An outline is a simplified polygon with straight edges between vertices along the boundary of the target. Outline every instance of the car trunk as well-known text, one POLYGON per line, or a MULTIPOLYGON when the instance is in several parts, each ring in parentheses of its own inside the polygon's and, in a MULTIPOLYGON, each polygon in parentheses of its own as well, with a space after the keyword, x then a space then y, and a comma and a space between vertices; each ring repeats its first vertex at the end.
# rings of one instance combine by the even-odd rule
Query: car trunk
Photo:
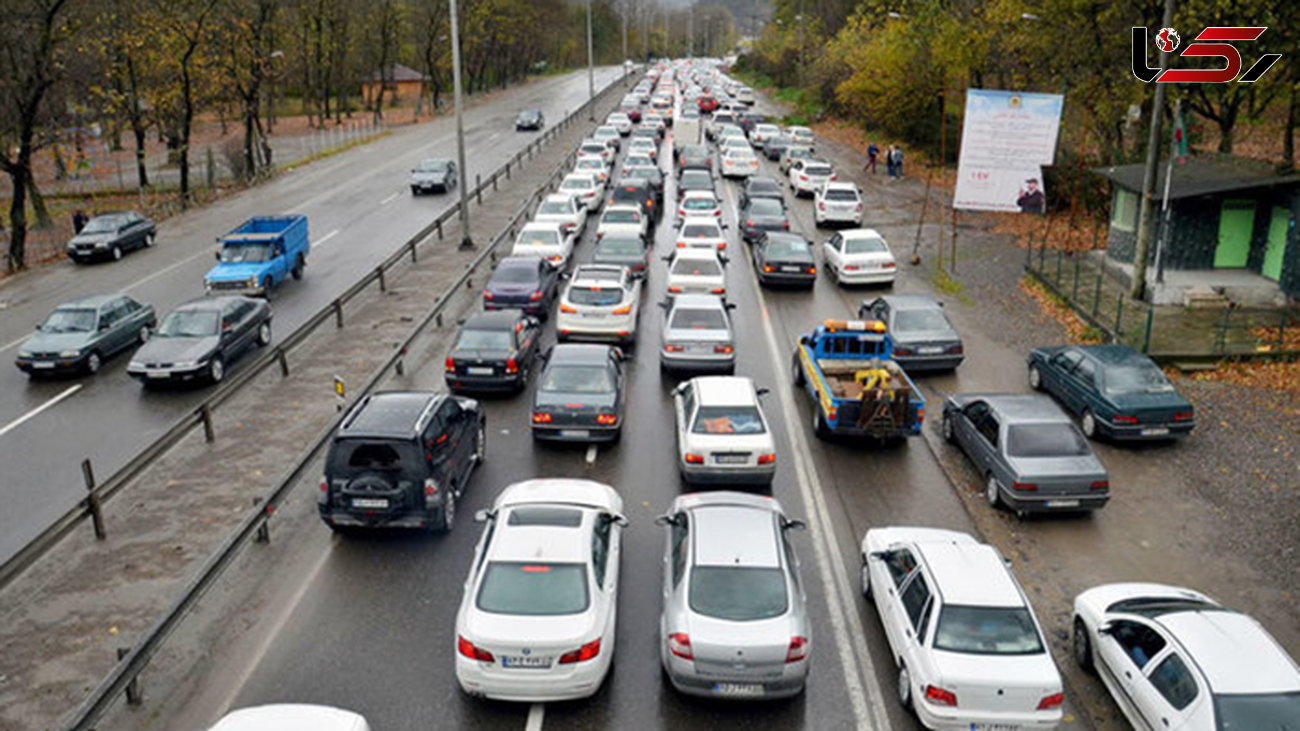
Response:
POLYGON ((1012 466, 1021 476, 1019 481, 1037 486, 1030 494, 1040 496, 1066 495, 1073 496, 1096 494, 1105 494, 1107 488, 1092 488, 1093 484, 1107 481, 1107 472, 1094 455, 1029 458, 1011 458, 1012 466))
POLYGON ((514 356, 514 351, 501 349, 456 349, 450 356, 455 366, 454 374, 464 376, 502 376, 507 375, 506 370, 507 360, 514 356))
POLYGON ((1060 682, 1044 682, 1057 677, 1056 668, 1047 654, 1018 655, 967 654, 936 650, 933 655, 937 673, 935 684, 957 696, 957 709, 1013 713, 1034 712, 1044 697, 1061 692, 1060 682))
MULTIPOLYGON (((596 610, 590 608, 583 613, 551 616, 498 615, 473 612, 466 617, 465 636, 478 648, 492 653, 494 659, 491 664, 483 664, 484 671, 510 674, 535 672, 555 668, 561 655, 578 649, 596 637, 596 610)), ((613 651, 612 637, 608 646, 603 637, 601 653, 613 651)))
POLYGON ((1118 394, 1113 397, 1122 415, 1137 417, 1137 424, 1158 424, 1162 425, 1174 423, 1178 414, 1191 414, 1194 408, 1188 403, 1178 403, 1176 395, 1168 392, 1159 393, 1142 393, 1118 394))
POLYGON ((546 424, 552 427, 566 427, 570 426, 585 428, 598 426, 597 417, 600 413, 611 414, 615 413, 616 394, 612 393, 582 393, 538 391, 535 401, 535 411, 549 413, 552 420, 546 424))
POLYGON ((696 672, 703 677, 720 681, 760 682, 780 679, 783 675, 791 639, 790 620, 784 615, 769 619, 744 622, 721 620, 695 614, 690 617, 687 630, 690 639, 696 672))

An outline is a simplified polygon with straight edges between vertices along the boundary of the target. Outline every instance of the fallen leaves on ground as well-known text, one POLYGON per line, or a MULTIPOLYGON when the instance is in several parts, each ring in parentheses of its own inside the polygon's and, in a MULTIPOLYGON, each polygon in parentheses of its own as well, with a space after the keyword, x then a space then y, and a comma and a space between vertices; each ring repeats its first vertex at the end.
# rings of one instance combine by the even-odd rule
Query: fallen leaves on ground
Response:
POLYGON ((1265 327, 1253 328, 1250 332, 1257 340, 1266 346, 1260 349, 1300 350, 1300 322, 1296 322, 1279 334, 1279 327, 1265 327))
POLYGON ((1069 341, 1073 344, 1100 344, 1105 342, 1097 336, 1097 331, 1089 326, 1065 304, 1053 296, 1038 283, 1027 277, 1020 281, 1019 286, 1022 291, 1038 303, 1041 311, 1061 324, 1066 331, 1069 341))
POLYGON ((1250 387, 1300 393, 1300 361, 1280 362, 1221 363, 1215 370, 1195 372, 1188 377, 1198 381, 1217 381, 1250 387))
POLYGON ((993 212, 988 214, 996 221, 991 231, 1013 236, 1015 245, 1023 249, 1032 244, 1035 249, 1040 248, 1046 236, 1048 249, 1085 250, 1107 247, 1105 226, 1095 222, 1082 215, 1071 216, 1069 212, 1061 212, 1038 215, 993 212))

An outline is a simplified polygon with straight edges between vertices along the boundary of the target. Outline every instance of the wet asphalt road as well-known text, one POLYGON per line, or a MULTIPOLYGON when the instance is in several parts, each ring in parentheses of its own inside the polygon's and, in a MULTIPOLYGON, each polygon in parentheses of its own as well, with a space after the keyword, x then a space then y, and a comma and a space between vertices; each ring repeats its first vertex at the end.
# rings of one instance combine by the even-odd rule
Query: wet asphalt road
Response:
MULTIPOLYGON (((391 136, 287 174, 257 188, 254 195, 238 195, 160 224, 156 247, 130 253, 119 262, 82 266, 65 263, 10 279, 0 291, 0 360, 10 361, 27 335, 57 304, 92 293, 122 291, 157 308, 160 318, 176 304, 203 295, 202 276, 212 265, 213 238, 253 215, 290 212, 307 214, 313 247, 303 281, 288 281, 273 293, 274 339, 281 339, 375 266, 455 201, 456 193, 413 197, 405 184, 410 166, 424 156, 455 157, 454 119, 447 117, 427 124, 395 128, 391 136)), ((89 457, 101 481, 208 394, 208 387, 147 392, 125 374, 129 350, 110 359, 96 376, 31 380, 8 362, 0 362, 0 494, 7 507, 0 517, 0 562, 7 558, 85 495, 79 463, 89 457)), ((543 79, 471 106, 466 111, 466 170, 460 179, 472 187, 475 174, 488 175, 540 133, 516 133, 512 124, 519 108, 541 107, 552 124, 587 99, 587 78, 584 72, 543 79)), ((598 90, 618 76, 621 69, 601 68, 596 73, 598 90)))

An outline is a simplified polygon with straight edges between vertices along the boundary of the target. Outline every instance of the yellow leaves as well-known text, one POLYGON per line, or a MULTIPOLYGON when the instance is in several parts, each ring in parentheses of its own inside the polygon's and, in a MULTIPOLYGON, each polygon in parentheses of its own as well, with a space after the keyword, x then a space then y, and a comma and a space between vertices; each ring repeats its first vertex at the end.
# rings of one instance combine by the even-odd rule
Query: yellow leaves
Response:
POLYGON ((1243 386, 1296 393, 1300 393, 1300 362, 1253 362, 1251 363, 1222 363, 1214 371, 1198 371, 1190 376, 1193 380, 1225 382, 1243 386))
POLYGON ((1077 344, 1100 344, 1104 341, 1097 337, 1097 331, 1089 326, 1081 319, 1064 303, 1050 294, 1042 285, 1028 277, 1024 277, 1019 284, 1019 288, 1039 305, 1040 310, 1046 315, 1059 322, 1066 331, 1070 343, 1077 344))

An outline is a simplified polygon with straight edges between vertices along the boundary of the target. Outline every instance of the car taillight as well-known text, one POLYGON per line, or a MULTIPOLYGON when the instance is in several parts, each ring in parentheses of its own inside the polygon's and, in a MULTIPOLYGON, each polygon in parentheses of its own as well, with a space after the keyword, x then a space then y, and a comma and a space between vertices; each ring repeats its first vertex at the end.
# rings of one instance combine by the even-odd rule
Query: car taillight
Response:
POLYGON ((603 238, 604 232, 598 231, 596 234, 596 240, 599 241, 603 238))
POLYGON ((1019 491, 1035 491, 1039 488, 1036 484, 1032 483, 1013 482, 1012 489, 1019 491))
POLYGON ((828 420, 833 422, 837 420, 837 406, 832 406, 827 409, 827 416, 828 420))
POLYGON ((505 369, 507 374, 515 374, 519 372, 518 361, 513 357, 507 358, 505 369))
POLYGON ((483 293, 483 297, 485 301, 490 301, 494 299, 494 295, 491 291, 485 290, 483 293))
POLYGON ((809 644, 807 638, 799 636, 795 636, 791 638, 788 648, 787 656, 785 662, 790 663, 803 660, 807 657, 808 645, 809 644))
POLYGON ((570 314, 574 314, 578 312, 577 308, 571 306, 566 304, 562 304, 559 308, 561 313, 570 314))
POLYGON ((951 346, 949 346, 946 352, 949 354, 964 354, 964 347, 961 343, 951 346))
POLYGON ((729 344, 724 345, 718 345, 714 346, 713 352, 719 354, 730 354, 734 352, 734 347, 729 344))
POLYGON ((674 285, 668 287, 668 293, 683 293, 683 287, 674 285))
POLYGON ((445 372, 450 373, 454 373, 456 370, 456 366, 454 358, 448 355, 445 360, 445 372))
POLYGON ((549 257, 548 256, 548 260, 554 263, 559 263, 563 261, 563 257, 560 255, 553 255, 549 257))
POLYGON ((856 212, 861 213, 863 210, 863 205, 859 202, 856 207, 856 212))
POLYGON ((790 228, 790 224, 788 219, 782 222, 782 226, 783 230, 789 230, 790 228))
POLYGON ((745 223, 746 227, 753 228, 755 225, 752 219, 748 219, 745 223))
POLYGON ((719 242, 717 246, 718 251, 719 250, 724 250, 727 248, 727 244, 724 240, 724 242, 719 242))
POLYGON ((618 419, 617 414, 599 414, 596 418, 597 424, 604 425, 613 425, 617 423, 618 419))
POLYGON ((1037 710, 1050 710, 1060 707, 1063 703, 1064 696, 1062 692, 1058 692, 1053 694, 1043 697, 1037 707, 1037 710))
POLYGON ((591 660, 599 655, 601 646, 601 639, 597 638, 576 650, 562 654, 557 664, 571 664, 591 660))
POLYGON ((458 640, 457 645, 459 654, 469 659, 485 662, 494 662, 495 658, 491 653, 478 647, 462 636, 458 636, 458 640))
POLYGON ((535 291, 529 295, 529 301, 539 301, 543 298, 544 294, 543 290, 540 289, 535 291))
POLYGON ((710 290, 710 294, 724 295, 726 291, 724 287, 715 287, 710 290))
POLYGON ((817 270, 815 266, 809 266, 811 267, 807 267, 806 272, 809 274, 816 274, 817 270))
POLYGON ((1109 480, 1101 480, 1099 481, 1095 481, 1090 484, 1090 489, 1099 490, 1105 490, 1109 489, 1109 480))
POLYGON ((937 686, 929 685, 925 689, 925 698, 932 703, 954 707, 958 706, 957 699, 954 693, 950 691, 937 686))
POLYGON ((766 273, 771 273, 775 271, 774 267, 770 265, 763 265, 762 270, 766 273))
POLYGON ((328 480, 324 477, 322 477, 319 486, 320 492, 324 493, 328 493, 329 485, 328 480))
POLYGON ((805 175, 801 173, 798 177, 800 181, 807 181, 808 177, 805 175))
POLYGON ((1186 412, 1176 413, 1174 417, 1174 421, 1186 421, 1194 419, 1194 413, 1190 411, 1186 412))
POLYGON ((617 315, 627 315, 631 313, 631 304, 612 310, 612 314, 617 315))
POLYGON ((675 244, 677 248, 686 248, 687 244, 683 241, 679 241, 675 244))
POLYGON ((844 271, 858 271, 861 267, 857 265, 847 264, 842 267, 844 271))
POLYGON ((684 461, 689 464, 704 464, 704 459, 703 455, 692 453, 686 453, 684 456, 684 461))
POLYGON ((896 268, 896 262, 892 261, 888 261, 883 263, 880 265, 882 269, 892 269, 896 268))
POLYGON ((775 453, 767 453, 758 455, 757 463, 760 465, 772 464, 776 462, 776 457, 775 453))
POLYGON ((665 352, 681 352, 684 350, 683 346, 675 344, 667 344, 663 347, 665 352))
POLYGON ((824 202, 818 202, 817 206, 818 210, 823 211, 827 210, 824 202))
POLYGON ((540 412, 534 412, 532 416, 532 422, 535 424, 551 423, 552 419, 552 415, 550 413, 540 412))
POLYGON ((427 497, 431 497, 437 495, 438 487, 436 481, 431 478, 426 478, 424 482, 424 492, 427 497))
POLYGON ((1115 415, 1112 419, 1113 422, 1117 424, 1138 424, 1138 418, 1134 416, 1119 415, 1115 415))
POLYGON ((678 211, 677 212, 677 216, 680 217, 684 218, 686 216, 686 212, 684 208, 679 207, 678 211))
POLYGON ((838 175, 836 174, 832 174, 829 178, 829 180, 833 181, 838 180, 838 175))

